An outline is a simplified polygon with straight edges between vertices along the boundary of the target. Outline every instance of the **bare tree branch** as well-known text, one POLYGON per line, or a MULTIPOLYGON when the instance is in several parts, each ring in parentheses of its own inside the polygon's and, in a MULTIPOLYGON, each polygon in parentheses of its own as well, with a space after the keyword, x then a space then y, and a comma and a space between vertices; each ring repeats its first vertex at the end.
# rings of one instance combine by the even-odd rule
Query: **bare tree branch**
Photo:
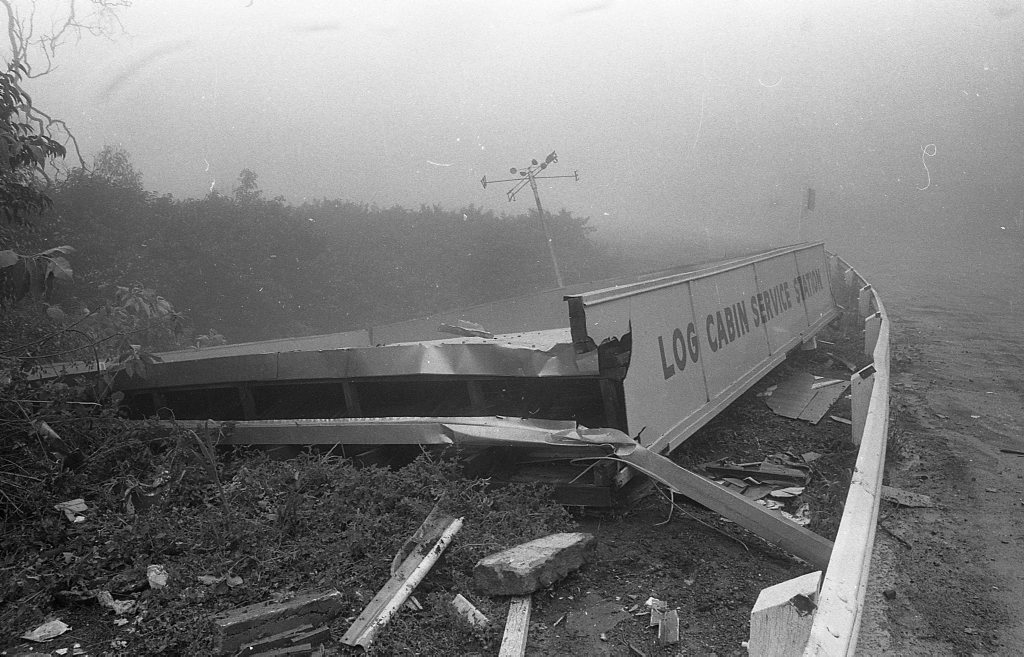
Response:
MULTIPOLYGON (((57 51, 65 44, 78 41, 84 36, 111 38, 126 31, 119 17, 120 11, 131 6, 131 0, 60 0, 47 28, 43 31, 39 24, 42 20, 36 2, 32 0, 28 3, 27 16, 23 12, 24 3, 13 0, 0 0, 0 6, 7 19, 7 38, 10 51, 7 65, 9 69, 20 69, 27 79, 40 78, 56 69, 57 51)), ((21 108, 24 117, 38 126, 41 135, 66 145, 71 143, 80 167, 87 168, 74 133, 64 121, 53 117, 34 105, 26 92, 27 105, 21 108)), ((49 178, 45 171, 40 171, 44 177, 49 178)))

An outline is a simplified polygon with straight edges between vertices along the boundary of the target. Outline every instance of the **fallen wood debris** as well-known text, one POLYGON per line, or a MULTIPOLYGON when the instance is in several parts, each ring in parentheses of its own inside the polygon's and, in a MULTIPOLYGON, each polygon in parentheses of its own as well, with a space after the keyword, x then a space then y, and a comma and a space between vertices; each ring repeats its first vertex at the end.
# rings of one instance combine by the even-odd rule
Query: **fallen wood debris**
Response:
POLYGON ((829 415, 830 419, 837 422, 848 425, 852 425, 852 420, 838 416, 834 415, 829 415))
POLYGON ((900 506, 918 508, 926 508, 935 506, 931 498, 925 495, 904 490, 889 486, 883 485, 881 488, 881 499, 900 506))
POLYGON ((274 654, 292 654, 292 652, 303 652, 307 654, 315 646, 328 643, 331 638, 329 627, 323 626, 315 629, 312 625, 306 624, 293 629, 260 639, 254 642, 243 645, 239 651, 238 655, 250 655, 264 657, 274 654))
POLYGON ((679 622, 678 611, 675 609, 671 609, 662 616, 659 623, 658 640, 661 645, 668 645, 678 643, 679 639, 679 622))
POLYGON ((453 599, 451 603, 458 613, 460 617, 464 618, 472 625, 476 627, 483 628, 489 627, 490 623, 489 619, 461 594, 457 594, 453 599))
POLYGON ((644 603, 650 609, 649 625, 650 627, 659 626, 663 617, 667 610, 667 602, 651 597, 644 603))
POLYGON ((728 459, 723 459, 702 465, 704 470, 717 477, 737 478, 751 483, 748 479, 760 483, 772 483, 802 486, 809 482, 810 474, 810 468, 805 464, 783 454, 775 454, 761 462, 741 463, 737 464, 728 459))
POLYGON ((525 655, 528 636, 532 604, 532 595, 514 596, 510 605, 505 628, 499 653, 499 657, 521 657, 525 655))
POLYGON ((806 373, 796 373, 780 383, 770 396, 765 396, 765 402, 774 413, 783 417, 808 421, 816 425, 834 404, 850 386, 849 380, 826 379, 806 373))
POLYGON ((342 612, 342 595, 336 588, 303 593, 283 602, 262 602, 218 613, 213 618, 215 633, 215 649, 219 654, 235 653, 246 645, 258 645, 261 639, 302 631, 325 625, 342 612))
POLYGON ((558 533, 524 543, 481 559, 474 568, 474 581, 480 590, 490 595, 525 595, 550 585, 580 568, 591 559, 596 549, 596 540, 593 535, 585 533, 558 533))
POLYGON ((443 530, 433 543, 421 542, 411 551, 384 586, 370 602, 341 639, 342 644, 353 646, 361 646, 368 649, 377 634, 390 620, 423 579, 463 525, 463 519, 438 514, 431 522, 429 528, 422 527, 416 532, 424 536, 433 536, 437 526, 444 526, 443 530))
POLYGON ((666 457, 656 454, 637 444, 632 446, 621 446, 616 449, 615 456, 638 471, 664 484, 674 491, 690 498, 819 568, 827 567, 832 549, 832 542, 806 529, 733 490, 717 484, 707 478, 683 468, 666 457))

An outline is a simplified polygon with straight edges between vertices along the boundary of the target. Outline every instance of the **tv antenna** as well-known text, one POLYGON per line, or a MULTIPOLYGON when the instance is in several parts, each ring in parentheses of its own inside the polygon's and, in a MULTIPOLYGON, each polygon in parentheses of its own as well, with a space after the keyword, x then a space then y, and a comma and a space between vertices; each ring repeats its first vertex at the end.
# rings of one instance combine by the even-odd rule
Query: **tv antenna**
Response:
POLYGON ((481 178, 482 185, 485 190, 488 184, 508 182, 517 183, 506 192, 509 202, 515 201, 518 194, 528 185, 532 190, 536 203, 540 221, 547 243, 557 284, 559 288, 565 287, 554 247, 550 229, 544 217, 544 212, 538 190, 536 179, 564 178, 572 178, 578 182, 580 177, 575 169, 573 175, 537 175, 550 165, 558 162, 557 154, 553 151, 541 163, 536 159, 532 160, 530 165, 524 168, 510 167, 510 174, 520 176, 515 178, 488 181, 486 175, 481 178))

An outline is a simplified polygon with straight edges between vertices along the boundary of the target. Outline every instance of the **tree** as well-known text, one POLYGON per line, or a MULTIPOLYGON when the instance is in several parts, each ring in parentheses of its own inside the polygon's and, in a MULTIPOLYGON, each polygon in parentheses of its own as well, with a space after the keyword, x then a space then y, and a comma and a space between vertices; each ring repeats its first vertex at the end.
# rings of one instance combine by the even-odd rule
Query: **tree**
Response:
POLYGON ((45 75, 56 67, 55 57, 59 48, 69 41, 86 35, 109 35, 121 28, 117 15, 117 9, 129 6, 128 0, 61 0, 47 17, 50 29, 40 30, 35 22, 44 20, 35 2, 20 2, 16 5, 13 0, 0 0, 0 12, 6 15, 8 52, 4 54, 3 71, 0 75, 0 212, 0 218, 8 223, 23 223, 28 215, 41 212, 50 206, 47 167, 67 155, 66 143, 72 143, 80 163, 84 166, 73 134, 64 121, 53 117, 33 102, 24 85, 25 80, 45 75))
POLYGON ((23 223, 28 215, 41 213, 53 203, 44 190, 45 170, 48 163, 55 158, 63 158, 66 152, 65 147, 40 129, 38 124, 33 124, 30 98, 21 87, 22 75, 26 68, 14 61, 6 71, 0 74, 0 206, 1 218, 8 223, 23 223))

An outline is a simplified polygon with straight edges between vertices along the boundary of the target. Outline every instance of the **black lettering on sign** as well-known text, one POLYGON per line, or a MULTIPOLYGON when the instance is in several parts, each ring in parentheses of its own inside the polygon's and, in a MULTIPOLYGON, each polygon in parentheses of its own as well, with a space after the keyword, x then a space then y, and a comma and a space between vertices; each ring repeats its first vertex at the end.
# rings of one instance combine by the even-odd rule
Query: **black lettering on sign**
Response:
POLYGON ((713 332, 712 328, 714 324, 714 316, 709 314, 706 318, 706 329, 708 342, 712 352, 715 353, 720 346, 717 341, 717 331, 713 332))
POLYGON ((673 350, 673 354, 676 366, 680 372, 685 371, 686 361, 686 350, 683 333, 678 327, 673 332, 673 340, 672 344, 673 350))
POLYGON ((695 326, 692 322, 687 325, 687 336, 690 360, 695 363, 698 361, 699 357, 699 340, 698 340, 695 326))
POLYGON ((699 357, 699 341, 694 323, 690 322, 687 326, 685 336, 681 328, 674 328, 671 340, 672 362, 668 360, 663 336, 658 336, 658 344, 664 379, 670 379, 677 371, 681 372, 685 370, 688 356, 690 361, 696 363, 699 357))

